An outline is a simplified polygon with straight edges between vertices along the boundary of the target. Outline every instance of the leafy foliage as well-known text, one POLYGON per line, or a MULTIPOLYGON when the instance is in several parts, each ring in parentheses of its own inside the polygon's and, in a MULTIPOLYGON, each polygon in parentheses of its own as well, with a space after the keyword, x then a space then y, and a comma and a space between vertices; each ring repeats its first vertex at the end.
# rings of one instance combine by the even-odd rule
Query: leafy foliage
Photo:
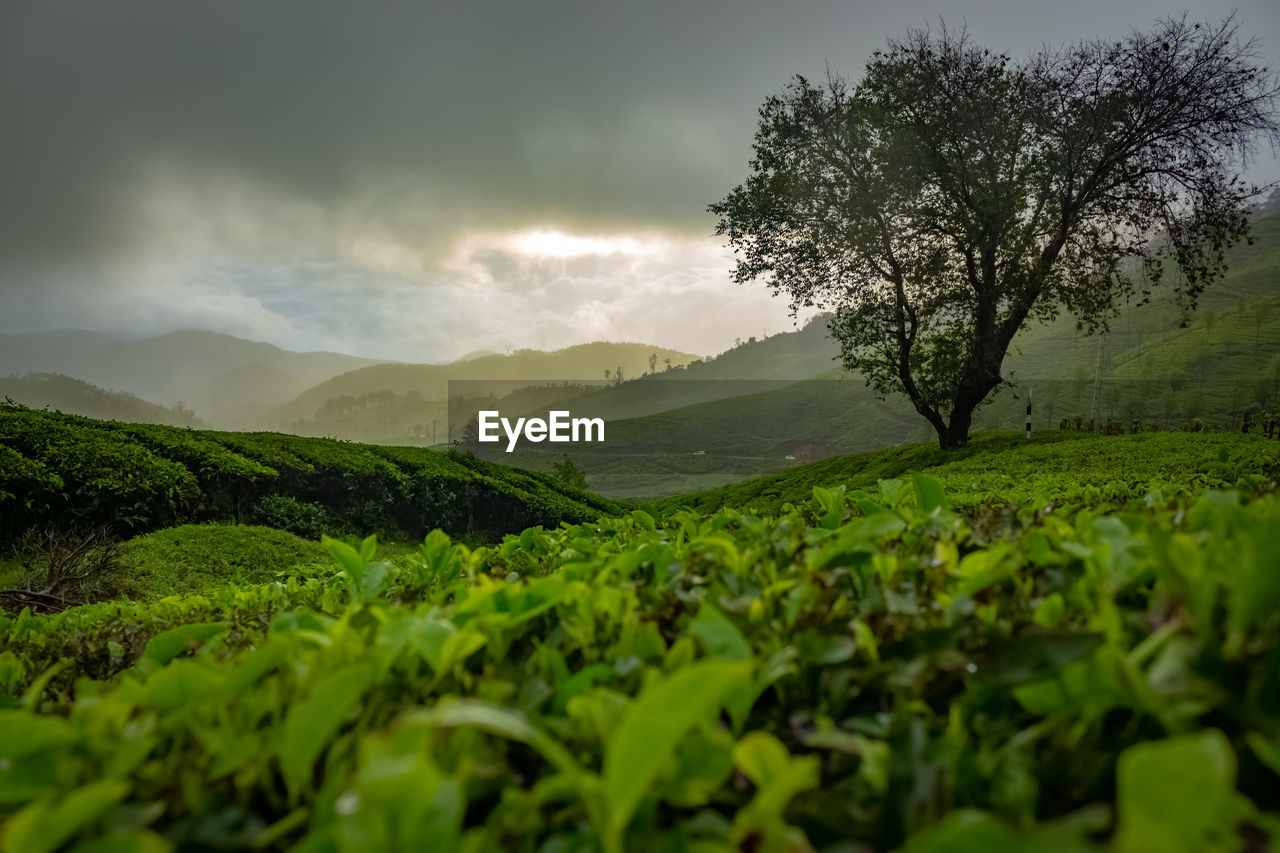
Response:
POLYGON ((575 465, 568 455, 564 453, 562 461, 553 464, 553 470, 556 477, 567 486, 576 489, 585 491, 587 487, 587 478, 584 472, 575 465))
POLYGON ((567 486, 552 476, 519 471, 464 455, 441 453, 420 448, 388 448, 270 433, 240 433, 187 430, 154 425, 119 424, 7 405, 0 409, 0 541, 9 540, 33 525, 63 527, 108 524, 119 534, 133 534, 188 521, 256 519, 312 535, 371 529, 416 539, 435 527, 454 533, 493 537, 531 525, 583 520, 618 509, 616 504, 567 486))
POLYGON ((328 563, 327 554, 315 541, 301 538, 283 530, 269 527, 226 524, 202 524, 173 527, 134 538, 121 545, 118 586, 125 595, 138 600, 158 599, 169 596, 207 593, 221 584, 254 585, 300 573, 300 567, 322 566, 328 563))
POLYGON ((202 848, 620 850, 628 849, 807 850, 853 840, 877 849, 941 850, 1254 849, 1280 837, 1280 817, 1269 813, 1280 787, 1280 590, 1273 567, 1280 550, 1280 499, 1227 491, 1126 512, 1028 508, 1005 537, 990 539, 955 513, 940 481, 921 474, 864 488, 815 489, 809 508, 760 517, 729 510, 657 520, 645 511, 551 530, 535 527, 473 551, 435 530, 412 556, 378 561, 376 542, 325 541, 337 569, 332 579, 309 577, 140 604, 110 604, 0 621, 0 809, 7 848, 39 851, 94 840, 125 849, 202 848))
POLYGON ((965 449, 942 451, 935 445, 916 444, 838 457, 710 490, 666 499, 656 504, 663 513, 687 507, 708 513, 726 505, 771 513, 781 512, 788 503, 799 505, 808 499, 815 486, 840 483, 851 489, 872 489, 880 479, 900 478, 913 471, 925 471, 945 485, 952 505, 972 518, 1007 507, 1080 506, 1123 506, 1132 502, 1162 502, 1195 496, 1213 488, 1241 488, 1250 492, 1280 477, 1280 445, 1258 436, 1231 434, 1145 433, 1121 436, 1095 436, 1064 432, 1037 433, 1030 442, 1017 433, 979 433, 965 449))
POLYGON ((937 432, 943 448, 966 444, 974 412, 1003 381, 1002 364, 1013 340, 1029 319, 1051 319, 1066 310, 1089 330, 1101 329, 1132 294, 1146 299, 1170 259, 1180 272, 1184 308, 1225 271, 1225 250, 1248 234, 1247 202, 1262 191, 1243 182, 1238 171, 1256 142, 1280 139, 1273 108, 1280 86, 1230 20, 1208 27, 1180 18, 1113 42, 1097 40, 1041 51, 1020 62, 971 43, 964 33, 915 31, 875 52, 856 86, 835 78, 818 87, 801 77, 761 106, 749 179, 710 209, 737 256, 735 278, 742 282, 758 279, 791 296, 793 305, 833 308, 845 362, 881 393, 902 393, 937 432))

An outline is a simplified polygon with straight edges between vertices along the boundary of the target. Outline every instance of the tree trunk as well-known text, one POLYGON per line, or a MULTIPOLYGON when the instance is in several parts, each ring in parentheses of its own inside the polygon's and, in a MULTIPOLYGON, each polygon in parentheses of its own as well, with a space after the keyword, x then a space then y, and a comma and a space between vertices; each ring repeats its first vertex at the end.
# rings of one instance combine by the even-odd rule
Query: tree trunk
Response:
POLYGON ((961 388, 956 395, 948 423, 941 427, 935 424, 939 437, 940 447, 945 450, 955 449, 965 447, 969 444, 969 432, 972 425, 973 414, 996 383, 982 383, 988 387, 961 388))
POLYGON ((972 409, 962 414, 959 410, 953 412, 951 420, 943 429, 938 431, 940 448, 944 450, 958 449, 967 446, 969 442, 969 430, 972 419, 972 409))

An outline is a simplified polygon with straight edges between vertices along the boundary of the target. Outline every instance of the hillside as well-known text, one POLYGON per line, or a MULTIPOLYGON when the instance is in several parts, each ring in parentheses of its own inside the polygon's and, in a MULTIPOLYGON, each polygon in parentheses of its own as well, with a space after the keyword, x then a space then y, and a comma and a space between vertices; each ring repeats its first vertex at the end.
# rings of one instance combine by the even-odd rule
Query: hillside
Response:
MULTIPOLYGON (((1226 429, 1239 428, 1247 411, 1271 410, 1280 404, 1280 212, 1273 208, 1255 221, 1252 245, 1238 245, 1228 254, 1229 273, 1201 296, 1199 310, 1188 315, 1177 305, 1176 278, 1157 291, 1150 305, 1124 305, 1105 335, 1083 336, 1068 315, 1024 329, 1015 340, 1003 372, 1010 383, 975 414, 976 430, 1018 429, 1024 422, 1028 393, 1032 396, 1034 429, 1056 429, 1063 419, 1095 415, 1099 424, 1141 422, 1167 430, 1181 428, 1197 420, 1226 429)), ((770 361, 808 368, 828 363, 837 351, 818 318, 804 330, 741 346, 696 366, 585 394, 558 405, 582 415, 606 417, 608 426, 605 446, 573 446, 570 453, 598 493, 634 499, 709 488, 783 467, 785 455, 802 461, 933 439, 932 430, 900 394, 878 399, 856 375, 831 367, 800 382, 779 377, 786 372, 777 368, 760 382, 737 381, 743 370, 768 368, 770 361), (697 381, 663 381, 678 374, 697 381)), ((483 456, 546 471, 564 450, 527 447, 510 456, 493 446, 470 446, 483 456)))
MULTIPOLYGON (((613 420, 637 418, 701 403, 768 392, 822 374, 831 374, 838 366, 838 347, 827 333, 827 316, 818 316, 796 331, 779 333, 762 339, 751 338, 712 358, 693 361, 686 366, 673 363, 674 367, 617 384, 608 384, 558 398, 555 405, 586 415, 613 420)), ((510 407, 499 406, 501 411, 522 415, 546 412, 546 406, 524 409, 517 404, 510 407)), ((468 415, 456 406, 450 417, 456 423, 467 419, 468 415)))
POLYGON ((376 360, 326 352, 295 353, 267 344, 207 331, 183 330, 140 340, 123 340, 91 332, 67 330, 0 335, 0 374, 59 373, 106 388, 118 389, 167 406, 183 404, 207 421, 221 423, 222 412, 242 414, 268 400, 277 401, 342 372, 373 364, 376 360))
POLYGON ((50 408, 63 412, 97 419, 191 427, 206 426, 191 410, 170 408, 148 402, 128 393, 105 390, 89 383, 58 374, 28 374, 19 376, 0 377, 0 399, 7 398, 32 408, 50 408))
POLYGON ((1254 435, 1168 432, 1110 436, 1083 435, 1063 430, 1035 434, 1030 442, 1018 433, 990 432, 977 435, 967 448, 942 452, 934 441, 835 457, 717 488, 668 498, 656 504, 666 514, 687 507, 707 514, 727 505, 764 513, 781 513, 785 504, 800 505, 811 500, 815 486, 877 491, 879 481, 900 478, 912 472, 924 472, 938 479, 948 491, 953 505, 977 510, 988 504, 1089 504, 1132 501, 1157 491, 1166 499, 1197 494, 1207 488, 1234 485, 1241 477, 1280 478, 1280 442, 1254 435))
POLYGON ((352 371, 324 381, 264 415, 264 424, 305 433, 351 437, 374 435, 389 439, 388 430, 400 434, 402 443, 429 432, 432 420, 440 421, 438 432, 442 442, 447 431, 444 421, 450 381, 475 383, 467 390, 455 389, 455 393, 488 394, 493 388, 505 393, 526 384, 572 382, 604 383, 606 369, 612 378, 620 366, 624 376, 639 377, 654 365, 663 370, 669 358, 672 365, 682 365, 698 359, 695 355, 645 344, 597 342, 553 351, 519 350, 509 355, 479 354, 454 364, 434 365, 383 364, 352 371), (343 401, 371 400, 368 414, 360 409, 343 410, 343 401), (397 411, 383 411, 382 401, 397 411))
POLYGON ((310 536, 374 530, 417 540, 434 527, 484 539, 532 525, 587 520, 619 509, 615 503, 568 487, 551 477, 494 464, 463 454, 437 452, 423 448, 388 448, 273 433, 238 433, 107 422, 7 405, 0 409, 0 542, 9 541, 31 527, 59 529, 106 525, 122 536, 183 523, 209 521, 252 521, 310 536))

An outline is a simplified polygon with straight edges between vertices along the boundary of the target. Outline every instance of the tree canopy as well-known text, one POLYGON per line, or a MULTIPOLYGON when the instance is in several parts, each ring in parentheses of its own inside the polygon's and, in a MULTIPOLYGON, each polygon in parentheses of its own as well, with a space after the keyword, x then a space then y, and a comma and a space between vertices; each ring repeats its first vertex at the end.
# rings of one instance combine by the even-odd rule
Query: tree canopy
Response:
POLYGON ((1247 236, 1249 201, 1263 191, 1242 181, 1242 173, 1258 142, 1280 142, 1275 116, 1277 77, 1259 65, 1254 43, 1241 41, 1232 18, 1210 27, 1182 17, 1115 41, 1095 40, 1037 52, 1021 62, 972 43, 965 32, 916 30, 874 53, 857 85, 832 75, 819 86, 800 76, 761 106, 749 179, 709 208, 736 254, 736 281, 760 280, 791 296, 793 309, 814 306, 835 311, 834 329, 847 367, 859 371, 879 393, 903 392, 937 431, 943 448, 966 444, 974 410, 1002 385, 1001 365, 1015 333, 1030 319, 1049 320, 1066 309, 1085 333, 1102 329, 1125 299, 1146 300, 1168 266, 1179 270, 1179 298, 1189 312, 1201 291, 1224 271, 1226 248, 1247 236))

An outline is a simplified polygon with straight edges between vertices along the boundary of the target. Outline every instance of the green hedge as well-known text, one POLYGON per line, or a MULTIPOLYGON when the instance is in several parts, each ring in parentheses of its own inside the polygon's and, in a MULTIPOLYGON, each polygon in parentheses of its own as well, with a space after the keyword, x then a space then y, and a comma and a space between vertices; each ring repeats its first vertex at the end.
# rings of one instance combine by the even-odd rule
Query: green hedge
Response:
POLYGON ((0 538, 9 540, 34 525, 66 526, 108 524, 124 536, 190 521, 257 520, 270 516, 261 509, 262 500, 272 495, 323 508, 334 528, 331 532, 373 530, 416 539, 435 527, 454 534, 490 537, 532 525, 582 521, 621 509, 613 502, 565 488, 552 477, 507 468, 460 455, 415 448, 388 448, 273 433, 234 433, 115 423, 8 405, 0 408, 0 538))
POLYGON ((433 532, 414 558, 377 563, 372 540, 359 549, 330 542, 338 569, 332 578, 289 581, 138 605, 111 604, 0 621, 0 845, 12 850, 113 849, 696 851, 906 850, 915 853, 1268 850, 1280 839, 1280 499, 1217 491, 1178 506, 1116 513, 1021 505, 1009 535, 993 541, 953 512, 938 480, 918 475, 854 493, 818 487, 804 509, 775 516, 678 514, 659 524, 645 512, 550 530, 535 527, 474 552, 433 532))

